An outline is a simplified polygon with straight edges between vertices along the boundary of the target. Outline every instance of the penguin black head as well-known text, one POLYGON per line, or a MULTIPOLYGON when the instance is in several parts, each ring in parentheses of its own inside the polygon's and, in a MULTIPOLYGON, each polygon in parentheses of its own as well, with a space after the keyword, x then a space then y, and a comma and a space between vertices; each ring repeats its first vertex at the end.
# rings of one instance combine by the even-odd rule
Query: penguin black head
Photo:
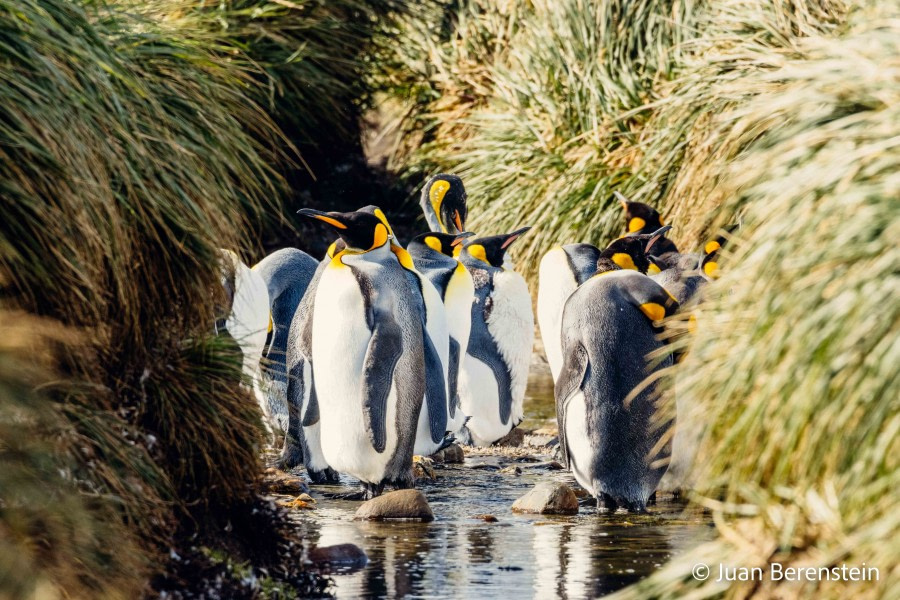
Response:
POLYGON ((460 233, 464 231, 467 214, 467 195, 462 180, 458 176, 449 174, 437 174, 428 180, 422 191, 421 198, 421 204, 423 208, 429 207, 435 214, 442 233, 460 233))
POLYGON ((649 256, 654 246, 671 227, 665 226, 650 234, 631 235, 616 239, 602 252, 598 260, 598 272, 604 272, 618 268, 635 270, 646 274, 653 264, 649 256))
POLYGON ((631 234, 645 232, 653 232, 664 226, 660 213, 652 207, 644 203, 628 201, 623 194, 616 192, 615 194, 623 208, 625 213, 626 234, 631 234))
POLYGON ((298 214, 321 221, 333 228, 344 242, 348 249, 366 252, 385 245, 391 238, 389 226, 376 215, 367 212, 359 211, 342 213, 338 212, 324 212, 306 208, 299 210, 298 214))
POLYGON ((425 247, 450 257, 454 257, 465 238, 475 235, 471 232, 465 232, 457 234, 452 234, 432 232, 417 235, 410 243, 407 249, 412 252, 413 250, 424 251, 425 247))
POLYGON ((510 233, 480 238, 475 239, 464 247, 461 255, 467 255, 498 268, 502 268, 504 263, 507 250, 512 243, 532 227, 527 226, 510 233))

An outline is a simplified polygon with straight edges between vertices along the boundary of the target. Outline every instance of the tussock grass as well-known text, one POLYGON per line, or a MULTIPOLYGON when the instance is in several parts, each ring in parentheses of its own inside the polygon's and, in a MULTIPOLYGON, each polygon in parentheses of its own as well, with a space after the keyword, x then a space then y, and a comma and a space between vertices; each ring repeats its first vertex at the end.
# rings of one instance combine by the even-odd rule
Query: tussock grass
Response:
POLYGON ((739 156, 717 177, 725 214, 743 213, 745 228, 731 247, 724 276, 709 288, 699 314, 699 326, 685 360, 675 372, 675 389, 689 394, 694 408, 681 425, 705 428, 698 475, 717 517, 721 538, 681 558, 620 597, 681 597, 693 587, 698 598, 717 595, 723 590, 712 583, 699 584, 689 574, 695 562, 767 568, 771 562, 818 567, 869 565, 880 568, 880 582, 818 582, 795 588, 772 583, 732 585, 726 596, 844 597, 881 598, 897 588, 900 523, 893 491, 900 482, 900 379, 894 366, 900 357, 900 286, 897 209, 900 159, 900 26, 895 14, 875 9, 852 15, 840 37, 819 34, 798 42, 794 57, 780 57, 777 67, 749 73, 731 86, 756 91, 716 119, 718 126, 743 142, 739 156))

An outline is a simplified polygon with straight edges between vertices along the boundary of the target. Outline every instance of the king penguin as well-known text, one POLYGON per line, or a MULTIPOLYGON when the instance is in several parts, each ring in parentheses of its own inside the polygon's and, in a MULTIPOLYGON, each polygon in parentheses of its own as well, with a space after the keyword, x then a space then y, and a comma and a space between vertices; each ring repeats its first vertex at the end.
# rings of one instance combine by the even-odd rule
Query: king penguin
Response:
POLYGON ((465 223, 467 216, 467 195, 462 181, 458 176, 450 174, 437 174, 427 181, 421 193, 420 204, 430 229, 435 232, 455 234, 464 232, 465 223))
POLYGON ((619 507, 642 512, 665 471, 670 449, 660 442, 671 423, 657 407, 654 383, 639 387, 650 374, 671 365, 671 356, 651 366, 646 356, 663 345, 657 336, 658 322, 674 313, 678 305, 668 292, 646 275, 632 269, 618 269, 607 265, 608 270, 601 269, 571 295, 564 306, 561 330, 563 365, 555 386, 556 405, 563 462, 573 473, 577 481, 597 499, 599 505, 612 509, 619 507))
POLYGON ((468 419, 459 406, 458 379, 462 364, 462 359, 468 346, 471 326, 471 309, 474 298, 474 283, 467 269, 453 256, 465 238, 471 236, 471 233, 449 234, 430 232, 418 236, 409 243, 407 249, 417 270, 428 278, 440 295, 445 307, 449 337, 448 392, 448 430, 454 433, 459 431, 468 419))
POLYGON ((514 270, 507 253, 510 245, 531 227, 525 227, 511 233, 475 239, 464 247, 459 259, 472 276, 475 287, 475 297, 471 310, 471 332, 458 384, 462 411, 471 418, 464 429, 463 442, 481 446, 489 445, 503 437, 522 420, 524 399, 534 335, 534 320, 529 290, 522 276, 514 270))
POLYGON ((278 467, 286 470, 303 463, 312 482, 316 484, 339 482, 338 473, 329 467, 322 450, 319 411, 312 371, 312 329, 316 291, 321 277, 334 255, 345 248, 343 240, 339 238, 329 248, 324 258, 317 266, 289 326, 286 350, 288 423, 281 456, 276 463, 278 467))
MULTIPOLYGON (((614 192, 624 211, 626 230, 626 235, 633 235, 650 234, 664 226, 663 220, 659 212, 649 205, 638 202, 632 202, 619 192, 614 192)), ((671 252, 678 252, 677 246, 670 240, 664 238, 659 240, 656 254, 661 255, 671 252)))
MULTIPOLYGON (((265 282, 259 274, 250 269, 233 251, 222 249, 222 284, 232 295, 231 309, 224 323, 225 328, 241 348, 242 354, 242 372, 263 412, 267 414, 267 402, 262 390, 260 363, 268 334, 270 322, 269 297, 265 282)), ((270 430, 267 418, 266 425, 270 430)))
POLYGON ((265 350, 262 371, 267 409, 266 414, 272 425, 282 432, 287 432, 288 424, 286 353, 290 326, 297 309, 318 265, 318 261, 299 249, 293 248, 284 248, 270 254, 251 269, 258 274, 266 284, 270 303, 270 310, 272 318, 272 329, 269 342, 265 350))
POLYGON ((334 228, 347 247, 336 253, 323 270, 316 289, 312 327, 312 367, 321 425, 321 445, 327 465, 360 480, 367 498, 380 494, 387 483, 399 489, 413 487, 412 460, 418 422, 425 398, 432 440, 439 443, 446 430, 446 387, 439 377, 430 377, 428 372, 442 370, 440 358, 424 329, 421 308, 409 300, 414 294, 407 271, 399 262, 391 247, 389 229, 377 216, 365 212, 337 213, 302 209, 300 214, 323 222, 334 228))
POLYGON ((563 306, 572 292, 594 274, 601 250, 591 244, 577 243, 551 249, 542 258, 539 268, 539 282, 537 304, 538 322, 545 351, 554 381, 556 381, 562 365, 562 351, 559 343, 562 312, 563 306))

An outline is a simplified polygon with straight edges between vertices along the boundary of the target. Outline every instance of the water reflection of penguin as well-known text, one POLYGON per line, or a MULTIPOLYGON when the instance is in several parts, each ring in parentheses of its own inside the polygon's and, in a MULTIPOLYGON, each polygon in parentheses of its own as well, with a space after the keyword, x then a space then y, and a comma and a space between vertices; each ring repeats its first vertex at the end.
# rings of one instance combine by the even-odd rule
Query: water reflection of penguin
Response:
POLYGON ((272 330, 264 354, 262 373, 265 384, 264 389, 268 407, 267 414, 281 432, 287 432, 288 426, 286 353, 289 331, 292 320, 319 263, 306 253, 296 248, 284 248, 270 254, 253 267, 253 271, 260 275, 267 287, 272 321, 272 330))

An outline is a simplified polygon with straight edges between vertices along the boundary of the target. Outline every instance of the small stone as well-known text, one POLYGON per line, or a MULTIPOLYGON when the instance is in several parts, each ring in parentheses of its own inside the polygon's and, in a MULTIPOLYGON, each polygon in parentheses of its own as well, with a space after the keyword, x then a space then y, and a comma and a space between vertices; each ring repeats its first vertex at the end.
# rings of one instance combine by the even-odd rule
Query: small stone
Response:
POLYGON ((546 448, 558 444, 558 436, 545 434, 538 434, 535 433, 524 436, 524 445, 529 447, 546 448))
POLYGON ((578 513, 578 500, 573 490, 564 484, 555 482, 543 482, 537 484, 534 488, 515 501, 512 507, 512 512, 536 514, 554 514, 569 515, 578 513))
POLYGON ((458 444, 453 443, 430 457, 436 462, 447 464, 462 464, 464 461, 464 453, 462 447, 458 444))
POLYGON ((559 462, 555 460, 551 460, 547 465, 550 470, 563 470, 564 466, 559 462))
POLYGON ((354 567, 362 567, 367 564, 368 558, 365 552, 359 547, 353 544, 347 543, 330 546, 316 547, 308 551, 308 560, 317 566, 354 567))
POLYGON ((499 470, 499 473, 504 474, 522 475, 522 469, 516 465, 512 465, 499 470))
POLYGON ((416 479, 427 478, 431 480, 435 480, 436 476, 434 468, 434 461, 431 457, 415 456, 413 458, 413 471, 416 479))
POLYGON ((471 518, 481 520, 485 522, 492 523, 498 522, 498 518, 496 516, 488 514, 478 514, 480 515, 475 515, 471 518))
POLYGON ((495 442, 494 442, 493 446, 500 446, 519 447, 523 445, 525 435, 524 431, 516 427, 503 437, 495 442))
POLYGON ((308 494, 304 493, 289 501, 279 502, 278 504, 286 508, 310 510, 315 509, 316 500, 308 494))
POLYGON ((476 456, 474 457, 470 457, 466 463, 466 466, 471 469, 498 470, 502 468, 499 457, 495 456, 476 456))
POLYGON ((390 520, 394 519, 415 520, 426 522, 434 521, 434 515, 425 497, 419 490, 407 489, 389 492, 365 502, 359 507, 355 515, 355 520, 390 520))
POLYGON ((261 491, 265 494, 285 494, 296 495, 310 492, 308 484, 300 477, 281 471, 273 469, 266 470, 265 476, 261 482, 261 491))

